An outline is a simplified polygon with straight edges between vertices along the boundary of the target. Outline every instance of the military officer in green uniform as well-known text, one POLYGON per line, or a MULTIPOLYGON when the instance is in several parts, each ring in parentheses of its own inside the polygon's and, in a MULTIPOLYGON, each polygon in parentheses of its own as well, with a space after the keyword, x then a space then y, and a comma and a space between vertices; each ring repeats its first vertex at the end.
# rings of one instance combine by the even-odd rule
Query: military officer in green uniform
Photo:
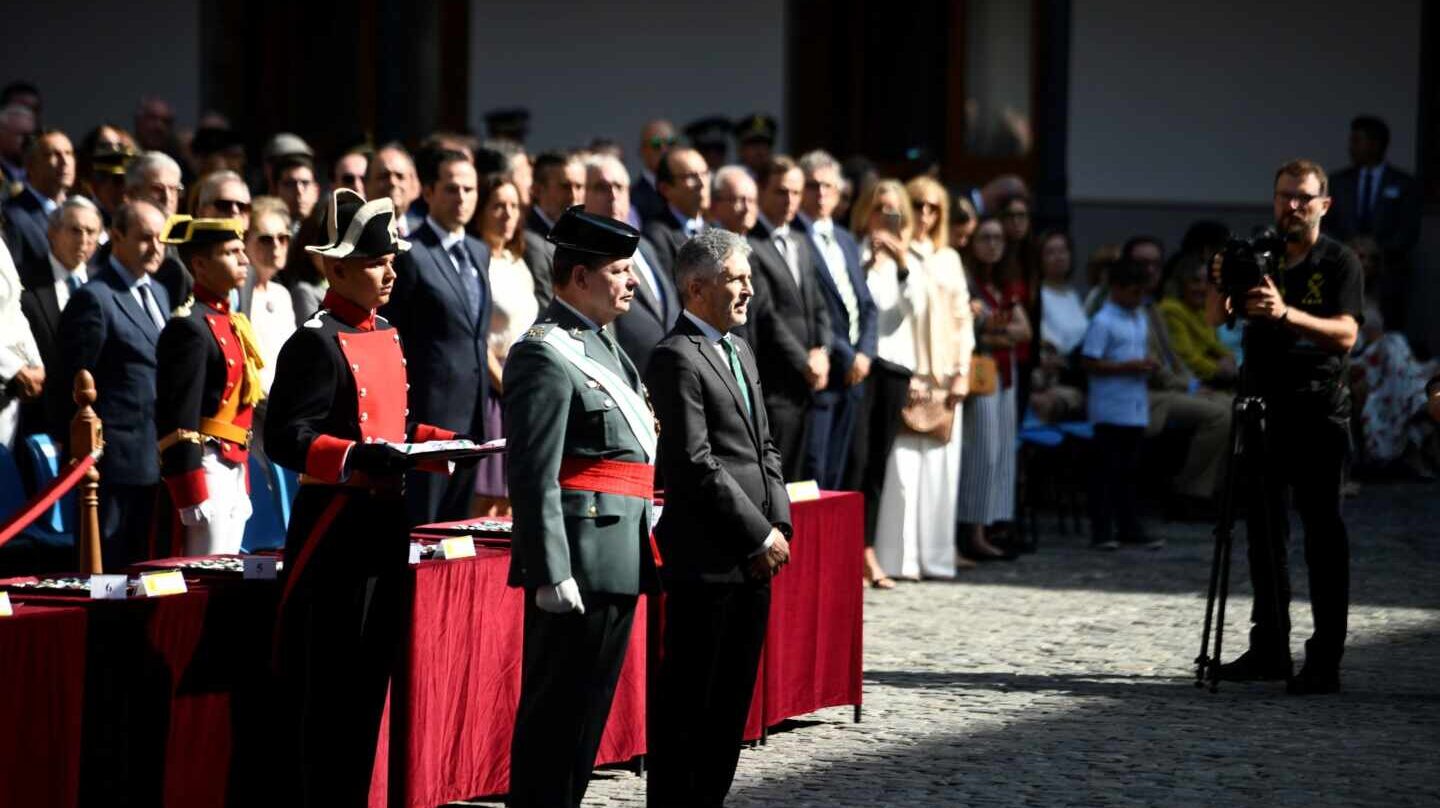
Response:
POLYGON ((603 328, 630 307, 637 283, 630 264, 640 236, 633 228, 611 219, 586 214, 577 206, 564 213, 547 238, 554 244, 554 301, 510 352, 503 375, 509 482, 514 521, 510 585, 525 588, 524 637, 521 696, 512 749, 510 806, 579 806, 586 790, 629 639, 637 596, 655 585, 657 559, 649 531, 654 479, 655 423, 636 367, 603 328))

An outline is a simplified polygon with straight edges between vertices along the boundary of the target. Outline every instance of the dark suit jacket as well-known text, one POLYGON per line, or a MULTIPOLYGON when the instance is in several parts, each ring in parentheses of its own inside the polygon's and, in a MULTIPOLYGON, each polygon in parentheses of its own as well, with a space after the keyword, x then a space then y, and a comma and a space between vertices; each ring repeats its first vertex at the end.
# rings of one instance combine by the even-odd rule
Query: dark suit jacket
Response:
POLYGON ((524 233, 525 247, 524 260, 532 275, 535 286, 535 295, 540 311, 544 311, 553 299, 553 268, 555 247, 542 236, 527 229, 524 233))
MULTIPOLYGON (((17 270, 20 274, 23 285, 28 289, 32 280, 26 277, 26 268, 45 263, 49 252, 48 233, 48 217, 37 194, 26 186, 24 191, 4 203, 5 235, 17 270)), ((45 277, 50 277, 47 265, 45 277)))
POLYGON ((682 314, 672 332, 654 349, 646 379, 660 427, 658 456, 659 473, 666 482, 664 511, 654 531, 664 562, 661 572, 666 584, 703 582, 724 583, 744 581, 749 557, 761 548, 773 525, 789 535, 789 502, 781 472, 781 458, 771 438, 755 354, 743 339, 733 337, 754 403, 754 419, 747 417, 741 393, 728 365, 695 325, 682 314))
MULTIPOLYGON (((39 283, 38 267, 29 270, 36 279, 36 283, 23 291, 21 297, 21 310, 29 323, 47 373, 47 379, 40 398, 22 404, 21 419, 24 434, 48 433, 59 445, 68 442, 68 422, 65 418, 73 408, 72 388, 74 379, 62 376, 63 361, 60 346, 60 327, 62 314, 53 283, 39 283)), ((49 276, 48 258, 43 269, 49 276)))
POLYGON ((525 226, 528 231, 536 234, 543 239, 548 236, 552 226, 546 224, 533 205, 529 209, 526 214, 525 226))
POLYGON ((878 337, 878 310, 869 292, 861 262, 858 244, 851 233, 837 224, 834 229, 835 239, 845 257, 845 268, 853 288, 858 308, 859 339, 852 344, 849 339, 849 315, 825 259, 825 252, 809 227, 809 223, 798 217, 791 227, 807 234, 815 259, 815 266, 824 298, 827 303, 831 328, 830 389, 845 389, 844 380, 858 352, 872 358, 876 357, 878 337))
POLYGON ((662 212, 645 224, 644 234, 652 243, 663 266, 673 279, 675 260, 679 250, 688 239, 684 232, 683 225, 667 207, 662 212))
MULTIPOLYGON (((94 376, 97 393, 96 412, 104 423, 105 451, 100 463, 102 479, 116 484, 143 485, 158 483, 159 471, 155 418, 156 382, 156 346, 161 331, 130 292, 127 280, 108 262, 92 272, 90 281, 72 296, 60 319, 59 339, 64 379, 73 379, 77 370, 86 369, 94 376)), ((163 314, 172 309, 167 291, 152 279, 152 292, 163 314)))
POLYGON ((761 348, 760 373, 770 396, 797 402, 809 400, 811 390, 805 379, 808 352, 814 348, 827 346, 831 339, 830 317, 817 277, 818 272, 808 239, 798 232, 792 232, 802 282, 798 289, 787 263, 772 239, 770 229, 763 223, 758 223, 748 237, 753 251, 750 260, 754 277, 755 295, 759 301, 754 322, 750 324, 750 333, 761 348))
POLYGON ((638 250, 649 265, 663 291, 664 301, 658 300, 637 269, 636 274, 640 280, 630 311, 614 320, 614 329, 618 342, 643 375, 647 371, 651 350, 673 329, 681 308, 678 292, 668 272, 662 265, 652 244, 642 236, 640 240, 638 250))
MULTIPOLYGON (((160 267, 151 279, 166 290, 168 296, 170 309, 166 312, 167 315, 190 299, 193 292, 193 278, 180 260, 176 248, 169 247, 160 267)), ((89 273, 92 278, 103 268, 108 267, 113 245, 108 242, 99 247, 90 260, 89 273)))
POLYGON ((667 203, 655 187, 642 174, 632 185, 630 191, 631 209, 638 214, 643 224, 648 225, 650 221, 668 213, 667 203))
MULTIPOLYGON (((1420 186, 1412 176, 1387 164, 1380 175, 1379 188, 1374 196, 1375 204, 1370 231, 1389 260, 1403 259, 1415 246, 1419 239, 1422 208, 1420 186)), ((1331 209, 1321 222, 1326 233, 1339 240, 1345 241, 1361 232, 1359 224, 1359 189, 1360 171, 1352 165, 1330 177, 1331 209)))
POLYGON ((490 254, 485 244, 467 234, 463 243, 479 272, 481 296, 479 321, 471 321, 461 278, 433 228, 424 223, 410 235, 411 250, 399 255, 395 263, 396 277, 390 300, 379 312, 399 330, 408 365, 410 417, 417 421, 478 437, 484 434, 484 409, 482 404, 488 391, 487 334, 491 316, 492 300, 488 278, 490 254))

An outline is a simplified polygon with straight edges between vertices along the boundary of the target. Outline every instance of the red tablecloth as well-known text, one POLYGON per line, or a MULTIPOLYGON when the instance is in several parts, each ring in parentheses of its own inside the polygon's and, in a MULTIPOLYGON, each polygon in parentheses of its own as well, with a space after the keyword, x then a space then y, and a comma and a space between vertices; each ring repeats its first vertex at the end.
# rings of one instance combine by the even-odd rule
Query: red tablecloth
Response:
MULTIPOLYGON (((415 568, 415 597, 405 662, 393 687, 372 782, 370 805, 426 808, 476 796, 500 794, 508 789, 510 743, 519 696, 523 629, 523 591, 505 586, 509 557, 505 551, 479 550, 475 559, 423 563, 415 568)), ((631 643, 599 754, 598 763, 622 762, 644 753, 645 661, 645 605, 643 597, 637 609, 631 643)))
POLYGON ((847 492, 822 492, 820 499, 792 504, 791 512, 794 540, 791 544, 791 560, 772 585, 772 602, 762 665, 764 726, 769 727, 789 718, 833 706, 862 704, 862 592, 864 502, 862 494, 847 492))
POLYGON ((76 805, 78 796, 85 671, 86 610, 77 607, 49 606, 15 603, 13 616, 0 618, 0 773, 0 808, 31 808, 38 805, 65 808, 76 805))

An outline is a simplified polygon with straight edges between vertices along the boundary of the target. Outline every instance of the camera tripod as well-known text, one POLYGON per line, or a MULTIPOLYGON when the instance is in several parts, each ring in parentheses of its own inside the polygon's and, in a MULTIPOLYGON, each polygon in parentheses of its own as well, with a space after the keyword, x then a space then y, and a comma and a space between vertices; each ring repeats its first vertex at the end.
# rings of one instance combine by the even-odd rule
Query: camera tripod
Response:
MULTIPOLYGON (((1208 687, 1213 694, 1218 689, 1235 522, 1237 489, 1240 483, 1242 466, 1247 472, 1246 481, 1251 486, 1257 486, 1263 494, 1267 481, 1265 471, 1268 443, 1265 400, 1257 396, 1245 395, 1236 397, 1233 403, 1229 445, 1230 451, 1226 461, 1219 514, 1214 532, 1215 540, 1200 650, 1196 660, 1196 688, 1208 687), (1213 626, 1214 654, 1209 653, 1213 626)), ((1247 535, 1248 542, 1262 541, 1266 552, 1276 553, 1271 509, 1265 504, 1259 517, 1263 536, 1247 535)), ((1278 597, 1272 597, 1271 602, 1281 609, 1278 597)), ((1272 577, 1269 584, 1278 591, 1278 584, 1272 577)), ((1277 569, 1272 562, 1270 570, 1277 569)))

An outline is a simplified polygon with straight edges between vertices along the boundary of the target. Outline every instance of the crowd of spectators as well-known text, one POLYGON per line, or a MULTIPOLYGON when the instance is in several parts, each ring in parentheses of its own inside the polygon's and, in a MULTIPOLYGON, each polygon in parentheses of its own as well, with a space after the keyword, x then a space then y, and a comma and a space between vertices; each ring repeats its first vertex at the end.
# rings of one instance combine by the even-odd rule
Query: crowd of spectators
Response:
MULTIPOLYGON (((416 143, 363 144, 324 156, 292 132, 269 136, 253 165, 243 137, 223 116, 207 114, 182 137, 168 103, 144 98, 129 127, 106 121, 83 133, 46 128, 39 89, 17 82, 0 95, 0 142, 5 250, 0 251, 0 438, 8 449, 26 435, 44 433, 63 446, 68 434, 70 378, 97 355, 78 355, 67 303, 108 264, 147 274, 140 302, 178 309, 190 298, 194 280, 151 231, 174 214, 247 219, 248 278, 233 303, 252 320, 268 389, 280 346, 320 308, 327 287, 321 264, 305 247, 333 242, 321 196, 339 187, 393 200, 401 237, 433 245, 453 262, 482 261, 490 316, 485 328, 487 390, 428 390, 425 395, 478 396, 487 435, 503 432, 501 378, 509 349, 550 302, 554 249, 544 237, 571 206, 630 223, 645 234, 633 259, 637 303, 614 326, 615 337, 643 374, 651 349, 674 323, 682 306, 670 272, 685 240, 707 228, 723 228, 750 239, 756 294, 744 335, 757 347, 762 393, 787 479, 859 491, 867 496, 865 582, 888 589, 896 578, 951 577, 960 569, 1027 551, 1016 525, 1017 438, 1028 425, 1082 422, 1095 426, 1088 458, 1094 546, 1161 543, 1140 525, 1135 498, 1142 464, 1155 464, 1170 516, 1209 515, 1228 448, 1231 401, 1240 382, 1242 323, 1214 329, 1203 316, 1211 259, 1231 234, 1222 222, 1196 221, 1171 257, 1162 239, 1142 233, 1082 257, 1063 228, 1036 233, 1033 201, 1022 178, 1010 175, 947 188, 937 167, 888 178, 862 157, 842 161, 820 149, 792 157, 775 152, 777 123, 767 115, 698 121, 682 130, 659 118, 645 124, 635 145, 636 173, 625 168, 623 144, 599 139, 571 150, 529 152, 520 126, 482 137, 439 131, 416 143), (461 237, 481 246, 454 253, 461 237)), ((1356 401, 1356 470, 1401 466, 1427 476, 1437 459, 1434 425, 1421 417, 1434 363, 1422 361, 1403 336, 1406 276, 1418 237, 1419 202, 1414 180, 1384 161, 1389 132, 1377 118, 1356 118, 1351 133, 1352 167, 1334 174, 1327 228, 1361 255, 1366 275, 1366 317, 1350 387, 1356 401)), ((473 483, 471 514, 503 514, 507 507, 503 459, 482 464, 473 483)), ((154 486, 153 469, 111 463, 104 486, 154 486)), ((119 435, 148 416, 142 411, 116 416, 106 435, 119 435)))

